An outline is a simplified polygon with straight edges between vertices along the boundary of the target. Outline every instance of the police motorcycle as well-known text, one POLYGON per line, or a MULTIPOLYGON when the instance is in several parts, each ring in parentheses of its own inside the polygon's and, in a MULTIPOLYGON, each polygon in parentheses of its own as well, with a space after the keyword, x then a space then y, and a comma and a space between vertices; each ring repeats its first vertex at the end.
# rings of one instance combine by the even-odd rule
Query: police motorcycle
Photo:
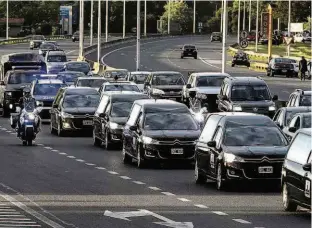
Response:
POLYGON ((23 145, 26 146, 26 145, 31 146, 41 128, 41 120, 39 114, 40 113, 42 109, 40 106, 36 108, 36 104, 33 99, 31 102, 24 101, 24 107, 25 108, 21 109, 20 104, 17 103, 15 113, 11 113, 10 124, 11 122, 11 127, 17 131, 18 132, 17 137, 21 140, 23 145))
POLYGON ((190 91, 189 94, 190 95, 189 102, 189 109, 192 115, 197 122, 201 129, 203 129, 205 122, 206 117, 209 113, 209 104, 207 103, 202 102, 202 100, 197 98, 196 96, 196 92, 194 91, 190 91))

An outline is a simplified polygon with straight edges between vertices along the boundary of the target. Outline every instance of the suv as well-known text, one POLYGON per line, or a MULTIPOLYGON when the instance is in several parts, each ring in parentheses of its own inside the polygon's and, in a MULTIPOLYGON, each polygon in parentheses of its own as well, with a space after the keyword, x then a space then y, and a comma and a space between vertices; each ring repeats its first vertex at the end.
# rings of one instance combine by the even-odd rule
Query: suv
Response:
POLYGON ((194 57, 194 59, 197 59, 197 50, 195 46, 193 45, 185 45, 181 48, 182 50, 181 55, 181 59, 183 59, 185 57, 194 57))
POLYGON ((295 92, 294 92, 290 95, 289 100, 287 103, 287 107, 292 107, 307 106, 311 106, 311 99, 312 91, 304 91, 301 89, 296 89, 295 92))
POLYGON ((217 103, 219 111, 223 112, 227 112, 231 111, 236 112, 248 112, 266 115, 272 117, 274 116, 276 108, 274 101, 278 100, 277 94, 272 97, 266 82, 262 79, 257 77, 229 77, 225 78, 221 87, 220 93, 218 96, 217 103))
POLYGON ((47 67, 47 73, 50 74, 56 74, 63 70, 64 68, 64 63, 68 62, 67 61, 67 58, 65 53, 64 51, 56 50, 48 50, 46 53, 45 60, 47 67))
POLYGON ((297 211, 297 206, 301 206, 310 209, 311 207, 311 178, 312 180, 311 171, 312 154, 311 139, 311 128, 307 129, 302 129, 298 131, 291 144, 288 150, 282 169, 282 177, 281 181, 282 187, 282 196, 283 206, 285 211, 297 211))

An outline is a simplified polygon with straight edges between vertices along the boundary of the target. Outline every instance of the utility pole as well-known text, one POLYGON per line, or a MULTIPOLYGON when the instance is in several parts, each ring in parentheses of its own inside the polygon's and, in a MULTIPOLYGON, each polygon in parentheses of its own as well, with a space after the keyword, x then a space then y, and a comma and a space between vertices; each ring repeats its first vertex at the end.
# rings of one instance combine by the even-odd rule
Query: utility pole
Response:
POLYGON ((93 18, 94 10, 93 12, 94 4, 94 0, 91 0, 91 11, 90 26, 90 47, 93 43, 93 18))
POLYGON ((241 3, 240 1, 242 0, 238 0, 238 22, 237 29, 238 27, 237 32, 237 42, 239 45, 240 41, 240 25, 241 17, 240 19, 241 11, 241 6, 240 8, 241 3))
POLYGON ((140 0, 137 0, 137 45, 136 49, 137 47, 136 54, 136 71, 140 71, 140 29, 141 25, 140 16, 140 0))
MULTIPOLYGON (((288 36, 290 39, 291 35, 291 31, 290 33, 291 27, 291 0, 289 0, 288 17, 288 36)), ((287 47, 287 55, 290 56, 290 43, 287 47)))
POLYGON ((79 57, 82 57, 83 56, 84 40, 84 0, 80 0, 80 28, 79 45, 79 57))
POLYGON ((123 3, 123 39, 125 39, 125 35, 126 31, 125 32, 126 28, 126 0, 124 0, 123 3))
POLYGON ((245 30, 245 26, 246 14, 246 0, 243 0, 244 4, 243 5, 243 30, 245 30))
POLYGON ((222 73, 225 73, 226 65, 226 58, 227 54, 226 47, 227 29, 227 0, 222 0, 224 1, 223 10, 223 31, 222 48, 222 73))
POLYGON ((170 27, 171 13, 171 0, 169 0, 168 3, 169 3, 168 16, 168 36, 170 33, 170 27))
POLYGON ((105 29, 105 42, 108 42, 108 0, 106 0, 106 14, 105 29))
POLYGON ((99 64, 100 64, 101 52, 101 0, 98 0, 98 35, 97 33, 98 37, 98 41, 97 41, 98 43, 97 58, 99 64))
POLYGON ((251 14, 252 6, 251 8, 252 4, 252 0, 250 0, 249 7, 249 22, 248 29, 249 33, 251 30, 251 14))
POLYGON ((147 36, 147 0, 145 0, 144 3, 144 36, 147 36))
POLYGON ((258 23, 259 17, 259 0, 257 0, 257 4, 256 15, 256 37, 255 52, 259 51, 258 50, 258 42, 259 36, 258 38, 259 34, 258 36, 259 32, 259 21, 258 23))
POLYGON ((221 14, 220 12, 221 17, 220 32, 224 31, 223 30, 223 14, 224 4, 224 0, 221 0, 221 14))
POLYGON ((194 0, 193 15, 193 34, 197 33, 196 32, 196 0, 194 0))
POLYGON ((9 0, 7 0, 6 9, 7 7, 6 12, 7 10, 6 15, 6 38, 8 41, 9 37, 9 0))

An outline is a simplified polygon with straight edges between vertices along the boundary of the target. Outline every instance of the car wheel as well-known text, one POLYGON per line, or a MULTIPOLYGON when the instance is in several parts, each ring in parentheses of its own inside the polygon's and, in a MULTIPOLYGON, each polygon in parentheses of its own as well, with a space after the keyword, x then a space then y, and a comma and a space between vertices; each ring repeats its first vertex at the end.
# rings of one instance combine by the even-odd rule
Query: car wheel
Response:
POLYGON ((3 108, 1 115, 3 117, 7 117, 8 116, 8 112, 7 111, 4 107, 5 106, 2 106, 3 108))
POLYGON ((230 65, 233 67, 236 65, 234 64, 230 65))
POLYGON ((284 210, 287 211, 293 212, 297 210, 297 204, 292 201, 289 196, 288 191, 287 184, 285 183, 283 183, 282 196, 284 210))
POLYGON ((22 143, 23 146, 27 146, 27 141, 25 139, 22 143))
POLYGON ((137 167, 141 169, 145 167, 145 163, 143 159, 142 161, 141 154, 141 147, 142 146, 138 145, 137 150, 137 167))
POLYGON ((199 171, 198 164, 197 160, 196 159, 195 166, 195 183, 198 184, 202 184, 206 182, 207 180, 206 176, 204 175, 199 171))
POLYGON ((105 148, 106 150, 110 150, 111 148, 111 143, 109 139, 109 133, 107 129, 105 132, 105 148))
POLYGON ((123 142, 122 157, 123 163, 126 164, 130 164, 132 163, 132 159, 126 152, 125 146, 125 142, 123 142))
POLYGON ((53 128, 52 121, 50 123, 50 133, 54 135, 55 133, 55 129, 53 128))
POLYGON ((59 122, 57 126, 57 134, 59 137, 63 137, 64 135, 64 131, 63 131, 61 126, 62 124, 62 122, 59 122))
POLYGON ((226 180, 222 179, 223 177, 223 173, 222 164, 220 163, 218 163, 217 174, 217 188, 218 190, 222 190, 226 189, 226 180))
POLYGON ((196 56, 195 54, 194 59, 197 59, 197 55, 196 56))
POLYGON ((100 140, 96 137, 95 130, 94 128, 93 131, 93 135, 92 133, 93 139, 93 145, 97 147, 100 147, 102 144, 101 140, 100 140))
POLYGON ((28 140, 27 143, 28 146, 32 146, 32 142, 34 142, 32 140, 28 140))
POLYGON ((183 57, 185 56, 181 55, 181 59, 183 59, 183 57))

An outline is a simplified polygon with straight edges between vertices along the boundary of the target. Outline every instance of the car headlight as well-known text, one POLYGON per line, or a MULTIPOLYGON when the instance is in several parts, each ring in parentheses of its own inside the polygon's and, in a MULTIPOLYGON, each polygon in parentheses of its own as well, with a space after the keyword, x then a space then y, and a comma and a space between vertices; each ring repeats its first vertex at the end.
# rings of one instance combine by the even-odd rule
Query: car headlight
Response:
POLYGON ((36 105, 38 106, 42 105, 43 107, 43 102, 41 101, 36 101, 36 105))
POLYGON ((35 119, 35 115, 31 113, 30 114, 29 112, 28 117, 30 120, 34 120, 35 119))
POLYGON ((11 97, 12 96, 12 92, 7 92, 4 94, 8 97, 11 97))
POLYGON ((196 113, 194 116, 195 120, 199 122, 200 123, 202 123, 204 121, 204 117, 202 113, 196 113))
POLYGON ((235 154, 228 153, 224 153, 224 161, 229 163, 236 162, 244 162, 244 159, 240 157, 233 155, 235 154))
POLYGON ((111 123, 110 121, 109 125, 111 129, 116 129, 121 127, 116 123, 112 122, 111 123))
POLYGON ((235 112, 240 111, 242 111, 242 107, 240 106, 233 106, 232 110, 235 112))
POLYGON ((73 115, 63 112, 61 112, 61 117, 64 118, 73 118, 73 115))
POLYGON ((275 106, 269 106, 269 111, 275 111, 276 110, 275 106))
POLYGON ((163 95, 166 93, 162 90, 154 88, 152 91, 153 94, 159 94, 163 95))
POLYGON ((158 144, 158 141, 146 136, 142 136, 142 142, 145 144, 158 144))
POLYGON ((34 44, 33 40, 32 42, 31 40, 30 44, 34 44))
POLYGON ((204 94, 198 93, 197 96, 198 98, 203 99, 207 99, 207 96, 204 94))

